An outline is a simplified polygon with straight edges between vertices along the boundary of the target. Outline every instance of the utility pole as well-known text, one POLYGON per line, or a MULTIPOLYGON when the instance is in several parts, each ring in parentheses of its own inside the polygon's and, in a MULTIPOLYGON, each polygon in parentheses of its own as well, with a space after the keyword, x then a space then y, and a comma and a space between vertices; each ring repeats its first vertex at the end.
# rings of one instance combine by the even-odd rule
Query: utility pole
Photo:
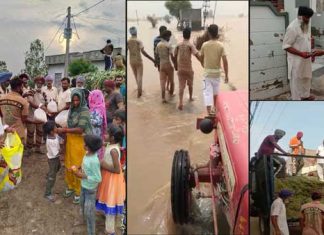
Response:
POLYGON ((208 15, 208 10, 210 6, 210 1, 208 0, 204 0, 203 5, 203 10, 204 8, 203 12, 203 16, 204 22, 203 21, 203 26, 206 30, 206 19, 208 15))
POLYGON ((70 40, 72 36, 71 19, 71 7, 68 7, 67 10, 67 23, 66 27, 64 31, 64 37, 66 40, 66 46, 65 59, 64 76, 65 77, 69 76, 68 75, 69 56, 69 54, 70 40))
POLYGON ((214 9, 213 18, 213 25, 214 23, 216 12, 217 1, 215 1, 214 9))
POLYGON ((139 25, 139 22, 137 10, 136 11, 136 15, 137 21, 137 25, 139 25))

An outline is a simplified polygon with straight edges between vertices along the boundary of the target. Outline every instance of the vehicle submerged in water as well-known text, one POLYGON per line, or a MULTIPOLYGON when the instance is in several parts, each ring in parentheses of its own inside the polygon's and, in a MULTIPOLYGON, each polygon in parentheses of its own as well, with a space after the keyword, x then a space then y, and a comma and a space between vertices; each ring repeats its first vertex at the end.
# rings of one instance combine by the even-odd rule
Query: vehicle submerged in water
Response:
POLYGON ((248 234, 249 220, 248 200, 249 196, 248 183, 248 95, 246 91, 232 91, 228 92, 222 92, 218 95, 217 102, 217 112, 215 117, 208 117, 197 120, 197 127, 204 133, 211 133, 214 129, 214 140, 210 147, 210 154, 208 163, 204 166, 194 168, 190 163, 189 151, 181 150, 175 152, 173 160, 171 180, 171 196, 172 214, 174 222, 178 224, 185 224, 190 223, 191 206, 193 202, 193 188, 199 189, 199 183, 209 183, 210 187, 210 195, 204 195, 200 192, 195 196, 198 198, 211 198, 213 215, 214 230, 214 234, 218 235, 219 226, 217 226, 217 216, 216 207, 220 206, 221 211, 225 216, 230 228, 229 234, 242 235, 248 234))

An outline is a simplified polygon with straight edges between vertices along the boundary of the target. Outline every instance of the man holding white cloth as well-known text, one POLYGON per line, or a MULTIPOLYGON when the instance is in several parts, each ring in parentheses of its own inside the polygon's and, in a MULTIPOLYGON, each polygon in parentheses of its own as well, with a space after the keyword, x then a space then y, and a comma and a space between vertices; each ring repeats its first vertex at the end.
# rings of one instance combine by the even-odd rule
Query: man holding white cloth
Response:
POLYGON ((311 49, 310 28, 309 22, 314 12, 311 8, 301 6, 298 10, 298 17, 293 21, 289 25, 286 32, 283 42, 283 49, 287 51, 288 73, 288 79, 290 79, 290 84, 292 100, 314 100, 315 97, 310 95, 311 81, 312 76, 311 57, 312 56, 311 49))

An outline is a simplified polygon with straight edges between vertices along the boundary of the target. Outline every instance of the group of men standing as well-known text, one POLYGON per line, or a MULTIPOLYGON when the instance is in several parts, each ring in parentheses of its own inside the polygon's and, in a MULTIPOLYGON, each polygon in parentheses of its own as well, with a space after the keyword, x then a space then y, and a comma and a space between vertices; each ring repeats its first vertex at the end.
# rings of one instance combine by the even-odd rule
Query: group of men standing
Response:
MULTIPOLYGON (((274 165, 277 169, 285 168, 286 161, 282 158, 278 157, 278 155, 274 155, 275 149, 287 156, 292 156, 294 166, 293 175, 296 175, 300 172, 304 165, 303 157, 298 155, 305 155, 305 150, 302 139, 303 135, 303 132, 299 131, 296 135, 291 138, 289 144, 291 151, 287 152, 278 145, 278 141, 285 135, 285 131, 277 129, 273 135, 268 135, 263 141, 257 153, 257 159, 261 159, 261 157, 272 158, 274 165)), ((308 203, 303 204, 300 209, 301 213, 300 223, 303 235, 324 234, 324 206, 321 202, 322 197, 320 192, 313 192, 311 195, 312 201, 308 203)), ((285 205, 289 203, 289 198, 293 196, 293 192, 284 188, 278 193, 278 197, 272 202, 270 213, 270 225, 272 232, 271 234, 280 235, 289 235, 286 213, 286 207, 285 205)), ((320 181, 324 183, 324 176, 323 172, 324 162, 324 142, 317 148, 315 160, 317 164, 317 173, 320 181)), ((257 191, 264 190, 265 186, 260 184, 261 180, 264 183, 260 178, 262 176, 256 176, 257 191)))
MULTIPOLYGON (((41 147, 43 140, 43 123, 40 122, 34 119, 34 113, 36 109, 40 108, 45 111, 49 120, 54 120, 55 116, 62 111, 70 109, 71 97, 70 79, 66 77, 61 79, 61 88, 59 91, 54 85, 54 77, 51 75, 47 75, 46 77, 38 76, 34 78, 35 89, 30 88, 28 82, 30 78, 27 74, 22 74, 11 79, 12 73, 2 73, 0 80, 1 85, 0 102, 0 106, 2 121, 4 123, 15 129, 20 138, 25 145, 24 156, 30 156, 33 149, 35 153, 43 154, 41 147), (55 113, 51 112, 47 109, 47 105, 53 100, 57 105, 57 110, 55 113), (27 131, 27 139, 26 136, 26 129, 27 131)), ((76 87, 86 90, 83 88, 85 80, 83 77, 78 77, 76 80, 76 87)))
POLYGON ((142 54, 153 62, 159 73, 162 103, 168 103, 166 96, 167 90, 171 98, 174 96, 175 85, 174 80, 174 70, 177 71, 179 82, 179 98, 178 109, 183 111, 183 98, 184 90, 187 84, 189 91, 189 101, 193 101, 193 84, 194 72, 191 59, 192 54, 199 60, 204 69, 203 80, 203 96, 208 115, 214 115, 215 111, 217 95, 218 96, 221 73, 221 62, 222 60, 225 74, 225 83, 228 83, 228 64, 224 47, 218 40, 218 26, 213 24, 208 27, 209 40, 204 43, 199 52, 190 40, 191 36, 191 29, 186 27, 183 31, 183 40, 173 48, 169 41, 173 33, 164 26, 159 27, 160 34, 153 41, 154 58, 147 54, 144 48, 142 41, 137 38, 137 28, 132 26, 129 30, 131 36, 128 42, 130 65, 134 73, 137 85, 137 97, 142 97, 143 62, 141 55, 142 54))

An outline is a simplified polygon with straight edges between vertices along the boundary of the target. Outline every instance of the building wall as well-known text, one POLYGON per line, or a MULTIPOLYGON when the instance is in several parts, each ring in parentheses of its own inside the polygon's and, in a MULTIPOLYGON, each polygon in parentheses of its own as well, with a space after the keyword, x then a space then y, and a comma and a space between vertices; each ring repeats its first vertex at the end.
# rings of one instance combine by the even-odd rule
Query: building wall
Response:
POLYGON ((257 100, 270 98, 284 93, 289 90, 288 82, 286 52, 282 48, 282 41, 285 33, 286 23, 286 16, 282 15, 276 15, 271 4, 257 3, 254 6, 251 2, 250 11, 250 18, 251 16, 250 25, 250 98, 257 100))

